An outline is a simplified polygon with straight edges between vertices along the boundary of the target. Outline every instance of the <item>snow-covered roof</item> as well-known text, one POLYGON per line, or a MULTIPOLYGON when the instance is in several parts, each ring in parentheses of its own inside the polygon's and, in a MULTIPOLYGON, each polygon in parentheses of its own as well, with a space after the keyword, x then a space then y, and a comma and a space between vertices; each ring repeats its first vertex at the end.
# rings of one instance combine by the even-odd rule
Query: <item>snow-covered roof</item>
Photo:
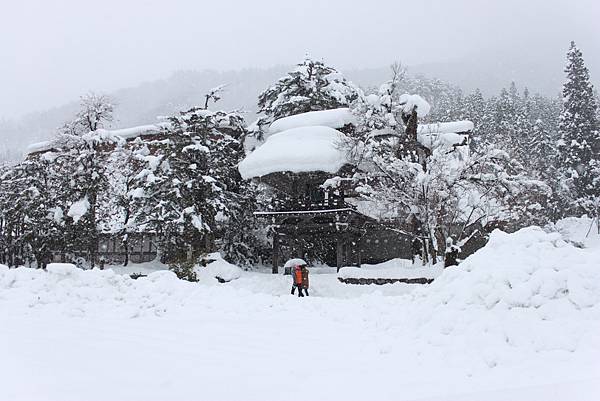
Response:
POLYGON ((332 128, 323 126, 312 126, 291 129, 272 135, 267 138, 266 142, 251 153, 239 164, 238 168, 241 175, 244 179, 259 177, 272 173, 288 171, 297 173, 301 172, 320 171, 335 173, 343 166, 349 162, 346 152, 340 148, 340 144, 345 138, 344 134, 332 128))
MULTIPOLYGON (((135 138, 139 136, 148 135, 158 133, 164 128, 169 126, 169 122, 164 122, 164 123, 144 125, 121 129, 107 130, 109 129, 100 129, 88 133, 84 135, 90 137, 113 138, 118 137, 126 140, 135 138)), ((40 152, 44 152, 52 149, 58 145, 58 141, 55 139, 31 144, 27 148, 27 154, 30 154, 40 152)))
POLYGON ((420 144, 430 149, 436 148, 440 146, 450 146, 466 144, 467 138, 468 140, 468 135, 455 133, 449 132, 451 133, 434 133, 418 134, 417 139, 420 144))
POLYGON ((474 128, 474 124, 470 121, 465 120, 463 121, 459 121, 439 123, 427 124, 419 124, 417 128, 417 134, 423 134, 456 133, 472 131, 474 128))
POLYGON ((471 131, 474 129, 474 125, 471 121, 463 120, 465 121, 460 121, 426 124, 420 124, 417 128, 417 138, 420 143, 427 148, 432 149, 442 146, 452 146, 465 144, 469 134, 463 134, 471 131))
POLYGON ((33 154, 31 153, 41 152, 49 150, 53 148, 53 141, 41 141, 43 142, 39 142, 28 145, 26 149, 27 150, 27 154, 33 154))
POLYGON ((295 128, 311 126, 324 126, 336 129, 344 127, 346 125, 356 123, 356 119, 349 108, 338 108, 336 109, 308 112, 282 118, 275 121, 269 126, 269 134, 273 134, 295 128))
POLYGON ((153 134, 160 132, 169 123, 164 123, 160 124, 156 124, 144 125, 121 129, 110 130, 100 129, 96 132, 103 133, 109 133, 113 135, 118 136, 124 139, 130 139, 135 138, 139 136, 153 134))

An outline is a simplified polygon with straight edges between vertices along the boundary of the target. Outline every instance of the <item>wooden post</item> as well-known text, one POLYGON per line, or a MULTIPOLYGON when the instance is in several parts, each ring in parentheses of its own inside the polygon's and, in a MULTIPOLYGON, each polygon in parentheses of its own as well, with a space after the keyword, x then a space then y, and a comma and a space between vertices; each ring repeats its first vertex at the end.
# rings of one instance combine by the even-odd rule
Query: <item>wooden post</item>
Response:
POLYGON ((352 246, 351 241, 352 243, 351 236, 348 234, 345 235, 344 246, 344 265, 351 266, 352 264, 352 246))
POLYGON ((273 264, 272 269, 272 273, 274 274, 278 274, 279 250, 279 234, 275 230, 273 237, 273 247, 272 262, 273 264))
POLYGON ((361 268, 361 239, 359 236, 356 240, 356 248, 355 246, 356 251, 357 263, 357 267, 361 268))
POLYGON ((336 252, 336 261, 337 271, 339 272, 340 268, 342 267, 343 261, 343 240, 341 235, 337 235, 336 252))

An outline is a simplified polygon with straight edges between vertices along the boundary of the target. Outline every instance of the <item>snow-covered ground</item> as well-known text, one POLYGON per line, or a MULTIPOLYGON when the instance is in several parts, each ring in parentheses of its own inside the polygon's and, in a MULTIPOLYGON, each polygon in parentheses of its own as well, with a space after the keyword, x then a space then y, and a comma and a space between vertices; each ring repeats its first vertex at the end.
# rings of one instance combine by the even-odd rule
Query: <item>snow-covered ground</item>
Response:
MULTIPOLYGON (((310 297, 300 299, 290 295, 290 277, 238 270, 233 266, 210 267, 200 273, 200 283, 179 282, 170 272, 158 271, 136 281, 114 271, 83 271, 60 265, 49 267, 48 271, 0 268, 0 400, 489 400, 598 400, 600 391, 600 247, 576 248, 559 235, 530 227, 511 235, 495 231, 488 245, 455 268, 446 269, 431 285, 348 286, 338 282, 335 274, 324 268, 312 269, 310 297), (221 285, 211 276, 225 271, 238 278, 221 285)), ((578 230, 568 223, 561 231, 569 236, 578 230)), ((145 272, 157 271, 161 266, 145 265, 145 272)))

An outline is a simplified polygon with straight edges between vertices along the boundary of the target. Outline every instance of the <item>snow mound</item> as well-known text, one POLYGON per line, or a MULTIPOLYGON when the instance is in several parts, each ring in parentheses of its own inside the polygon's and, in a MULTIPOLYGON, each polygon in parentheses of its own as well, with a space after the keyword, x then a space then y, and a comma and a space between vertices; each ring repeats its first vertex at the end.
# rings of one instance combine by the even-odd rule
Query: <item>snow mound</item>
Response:
POLYGON ((356 119, 349 108, 338 108, 336 109, 307 112, 282 118, 275 121, 269 126, 269 133, 272 134, 295 128, 311 126, 324 126, 336 129, 341 128, 349 124, 356 124, 356 119))
POLYGON ((564 238, 578 246, 588 248, 600 248, 600 234, 598 230, 597 221, 586 216, 581 217, 568 217, 560 220, 549 228, 554 229, 562 234, 564 238))
POLYGON ((198 267, 197 270, 199 281, 214 279, 216 278, 220 281, 229 282, 238 279, 242 274, 242 270, 237 266, 230 263, 223 259, 219 253, 214 253, 209 255, 209 259, 216 259, 205 267, 198 267))
POLYGON ((102 315, 116 312, 120 316, 130 318, 145 315, 155 316, 160 315, 170 308, 178 305, 193 292, 195 285, 178 279, 173 272, 165 271, 153 273, 146 278, 134 280, 125 275, 120 275, 111 270, 81 270, 70 264, 49 264, 46 270, 21 267, 10 269, 5 266, 0 266, 0 299, 9 310, 13 308, 20 313, 32 313, 48 311, 58 311, 69 316, 102 315))
POLYGON ((239 164, 238 168, 241 175, 244 179, 259 177, 272 173, 288 171, 298 173, 302 172, 319 171, 334 173, 349 162, 346 152, 340 146, 346 136, 338 131, 329 127, 321 126, 312 126, 287 130, 273 135, 267 138, 266 142, 251 153, 239 164))
POLYGON ((418 292, 414 295, 426 298, 425 302, 436 306, 453 307, 463 310, 474 308, 494 309, 533 308, 537 309, 542 313, 553 313, 560 309, 576 310, 597 306, 600 302, 600 269, 598 263, 600 252, 592 252, 574 247, 563 239, 560 233, 548 233, 537 227, 528 227, 511 234, 496 230, 491 235, 487 245, 466 259, 460 266, 448 268, 425 292, 418 292))

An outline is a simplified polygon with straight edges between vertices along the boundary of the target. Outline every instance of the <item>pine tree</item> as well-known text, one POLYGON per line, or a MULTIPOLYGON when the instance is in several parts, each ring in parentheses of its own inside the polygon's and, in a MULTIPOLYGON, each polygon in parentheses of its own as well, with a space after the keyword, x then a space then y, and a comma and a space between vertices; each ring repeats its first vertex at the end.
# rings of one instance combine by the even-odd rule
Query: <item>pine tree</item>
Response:
POLYGON ((63 178, 62 187, 62 195, 66 198, 67 208, 65 226, 65 250, 71 254, 83 252, 87 260, 93 268, 98 261, 98 248, 100 236, 100 222, 99 209, 105 198, 109 195, 108 190, 112 179, 107 161, 111 149, 113 149, 121 139, 111 136, 107 136, 100 132, 95 131, 76 137, 62 134, 58 140, 63 142, 63 149, 56 161, 56 166, 63 178))
POLYGON ((135 224, 144 226, 157 234, 163 261, 178 262, 217 250, 223 251, 225 257, 234 262, 245 263, 250 262, 253 254, 250 228, 253 223, 254 200, 250 185, 242 180, 236 167, 244 154, 241 140, 246 133, 244 120, 238 113, 215 112, 200 108, 193 108, 169 118, 170 125, 163 134, 168 139, 151 144, 154 151, 140 157, 143 163, 142 169, 136 176, 137 182, 131 192, 135 194, 133 209, 135 224))
POLYGON ((512 157, 514 157, 518 146, 516 142, 515 121, 517 112, 515 102, 517 97, 512 90, 510 92, 503 87, 495 105, 495 123, 492 143, 502 150, 507 152, 512 157))
POLYGON ((473 93, 467 96, 464 103, 464 118, 473 122, 474 124, 474 129, 471 135, 470 142, 471 149, 474 150, 486 144, 488 140, 486 133, 489 133, 489 126, 491 118, 486 107, 486 102, 480 90, 476 89, 473 93))
POLYGON ((517 91, 513 97, 514 107, 515 114, 513 118, 513 138, 512 142, 514 147, 513 152, 513 156, 523 165, 530 168, 534 165, 533 160, 530 156, 530 150, 529 145, 532 140, 534 122, 531 119, 531 101, 528 89, 524 88, 523 96, 519 96, 517 91))
POLYGON ((581 52, 572 41, 567 56, 567 65, 565 69, 567 79, 563 86, 562 97, 562 111, 559 118, 559 133, 560 137, 558 159, 562 194, 565 212, 593 212, 599 196, 600 186, 598 174, 600 143, 600 134, 598 130, 597 111, 597 105, 588 70, 585 66, 581 52))
POLYGON ((336 70, 320 61, 307 58, 286 76, 277 81, 274 85, 260 94, 258 100, 259 112, 264 113, 267 119, 271 121, 288 116, 306 112, 332 109, 342 107, 348 107, 358 96, 358 90, 352 83, 348 81, 336 70))

